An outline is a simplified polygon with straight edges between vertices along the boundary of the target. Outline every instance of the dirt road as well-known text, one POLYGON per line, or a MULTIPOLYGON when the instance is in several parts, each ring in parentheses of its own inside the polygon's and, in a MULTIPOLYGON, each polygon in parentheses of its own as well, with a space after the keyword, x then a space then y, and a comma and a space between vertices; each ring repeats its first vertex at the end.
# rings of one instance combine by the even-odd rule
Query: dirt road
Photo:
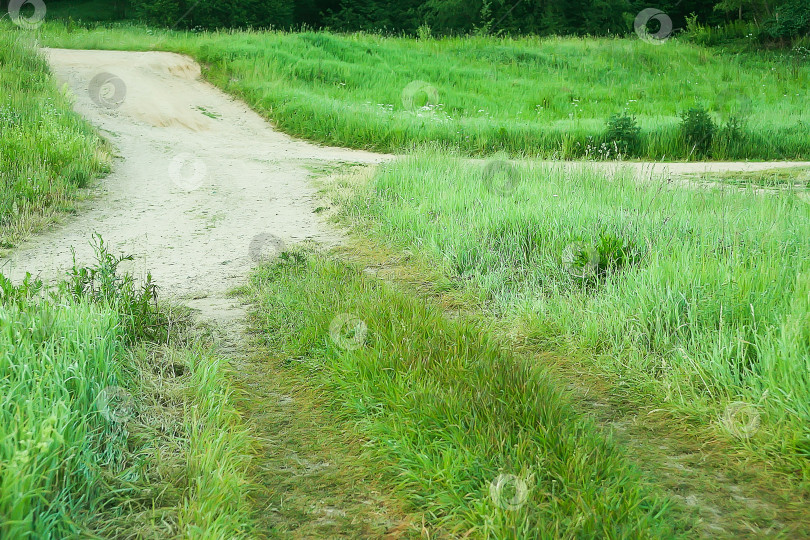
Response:
MULTIPOLYGON (((22 245, 8 260, 0 262, 0 271, 16 280, 28 271, 49 280, 61 276, 72 264, 71 248, 75 248, 79 263, 93 262, 90 237, 98 231, 113 249, 137 256, 133 270, 140 274, 150 269, 164 292, 204 312, 229 303, 224 293, 244 280, 251 267, 265 254, 270 256, 280 241, 291 243, 309 239, 329 245, 339 241, 340 234, 326 226, 315 212, 314 190, 309 184, 310 168, 345 162, 377 163, 392 157, 357 151, 322 147, 293 139, 274 130, 271 125, 245 105, 200 79, 200 68, 192 59, 172 53, 45 49, 45 53, 56 76, 75 97, 75 107, 112 142, 118 154, 113 173, 102 181, 102 195, 79 215, 22 245)), ((642 175, 726 170, 750 170, 799 164, 781 163, 680 163, 672 164, 632 164, 642 175)))
POLYGON ((309 239, 329 245, 339 240, 339 233, 327 227, 315 212, 309 169, 343 161, 375 163, 386 157, 357 151, 325 148, 295 140, 278 132, 245 105, 200 79, 200 67, 188 57, 162 52, 75 51, 54 49, 44 51, 56 76, 75 97, 75 108, 92 122, 113 144, 118 155, 112 174, 102 181, 101 195, 75 217, 20 246, 8 260, 0 261, 0 271, 18 281, 27 271, 49 280, 62 275, 72 264, 71 247, 75 248, 78 262, 93 262, 90 236, 97 231, 113 249, 137 256, 132 269, 141 274, 150 269, 163 292, 204 312, 231 304, 224 293, 242 282, 252 266, 264 255, 272 255, 279 239, 287 244, 309 239))

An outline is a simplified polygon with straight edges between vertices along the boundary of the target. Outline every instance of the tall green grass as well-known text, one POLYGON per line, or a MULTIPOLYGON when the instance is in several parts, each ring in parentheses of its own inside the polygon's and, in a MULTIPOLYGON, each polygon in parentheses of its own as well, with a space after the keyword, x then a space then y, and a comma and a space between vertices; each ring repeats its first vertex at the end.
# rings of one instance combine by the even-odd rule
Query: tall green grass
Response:
POLYGON ((0 26, 0 188, 0 248, 8 248, 23 235, 33 221, 44 212, 69 209, 78 188, 87 187, 91 179, 109 170, 108 159, 103 151, 103 143, 86 121, 73 112, 68 98, 58 90, 49 72, 45 61, 35 53, 33 38, 5 21, 0 26))
MULTIPOLYGON (((153 316, 131 321, 133 301, 126 280, 116 280, 120 287, 114 295, 94 296, 65 285, 47 292, 41 283, 29 280, 17 287, 0 275, 0 389, 3 403, 0 431, 0 517, 0 537, 58 539, 70 537, 162 538, 247 538, 250 530, 246 474, 250 442, 235 411, 222 364, 204 345, 185 346, 172 336, 173 347, 131 340, 152 330, 153 316)), ((102 274, 103 266, 77 270, 73 274, 102 274)))
POLYGON ((82 513, 96 511, 103 492, 103 468, 119 464, 126 445, 126 433, 104 419, 99 409, 98 397, 105 388, 121 385, 119 360, 122 354, 115 313, 103 308, 82 304, 56 306, 26 302, 0 306, 0 391, 3 400, 0 445, 3 466, 0 470, 0 536, 7 538, 63 538, 78 531, 75 521, 82 513))
POLYGON ((806 457, 810 452, 810 241, 810 206, 795 188, 764 194, 740 190, 689 187, 656 180, 640 181, 630 172, 612 176, 587 168, 527 164, 516 166, 498 190, 487 167, 432 153, 383 165, 369 185, 358 189, 342 209, 344 217, 377 239, 422 253, 458 286, 479 292, 483 300, 529 342, 569 350, 573 346, 622 381, 621 386, 638 396, 650 392, 686 416, 715 424, 730 442, 741 432, 717 419, 729 401, 744 401, 760 418, 759 432, 744 433, 743 441, 791 470, 810 470, 806 457))
POLYGON ((160 334, 174 343, 170 346, 145 342, 143 337, 153 332, 155 319, 182 328, 183 320, 169 320, 156 304, 146 304, 153 314, 131 309, 152 298, 148 285, 138 293, 129 279, 115 274, 117 263, 101 248, 99 266, 73 270, 71 280, 49 290, 29 278, 17 287, 0 274, 0 395, 4 404, 0 425, 0 537, 56 539, 71 537, 162 538, 247 538, 251 527, 246 493, 247 458, 251 444, 233 406, 222 363, 205 345, 188 346, 165 330, 160 334), (101 281, 107 281, 104 295, 95 294, 101 281), (90 280, 77 280, 77 276, 95 276, 90 280), (89 287, 76 288, 76 280, 89 287))
POLYGON ((637 156, 658 159, 695 159, 694 151, 679 129, 681 113, 693 107, 705 107, 719 126, 726 126, 733 117, 741 121, 739 130, 721 128, 709 147, 711 159, 802 159, 810 155, 810 140, 806 132, 810 67, 797 57, 757 54, 733 55, 673 39, 660 47, 635 39, 469 37, 419 40, 360 34, 258 32, 172 33, 140 27, 69 29, 56 22, 46 27, 45 40, 50 46, 141 50, 160 49, 188 53, 203 64, 207 78, 227 91, 240 96, 287 133, 329 144, 395 153, 429 141, 468 155, 488 155, 503 150, 511 155, 606 158, 616 158, 615 146, 605 138, 608 118, 622 112, 636 117, 641 129, 637 156))
POLYGON ((318 257, 297 254, 257 270, 245 292, 256 302, 255 325, 273 355, 272 359, 301 384, 319 390, 323 401, 339 418, 356 423, 361 434, 367 437, 366 449, 385 472, 392 488, 428 517, 428 526, 439 534, 475 538, 676 538, 686 532, 669 502, 656 493, 605 434, 576 413, 545 372, 507 354, 480 328, 444 318, 441 312, 353 268, 318 257))

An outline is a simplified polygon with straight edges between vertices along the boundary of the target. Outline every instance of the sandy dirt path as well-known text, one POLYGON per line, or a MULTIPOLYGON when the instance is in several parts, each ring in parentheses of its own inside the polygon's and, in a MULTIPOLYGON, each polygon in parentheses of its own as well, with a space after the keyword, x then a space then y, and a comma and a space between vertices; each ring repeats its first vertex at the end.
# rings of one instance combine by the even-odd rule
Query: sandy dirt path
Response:
POLYGON ((75 109, 90 120, 114 146, 117 154, 112 173, 101 182, 101 195, 76 216, 23 244, 6 260, 0 261, 0 271, 18 281, 27 271, 48 280, 62 276, 72 265, 71 248, 75 248, 78 263, 94 262, 90 236, 97 231, 117 254, 122 251, 137 257, 130 269, 141 275, 150 269, 163 294, 178 299, 204 312, 231 302, 225 299, 225 292, 242 283, 252 266, 264 255, 271 255, 278 242, 293 243, 308 239, 328 245, 340 241, 339 233, 327 227, 314 211, 314 189, 308 184, 309 167, 345 161, 375 163, 386 157, 357 151, 321 147, 295 140, 279 132, 245 105, 200 79, 200 66, 185 56, 162 52, 85 51, 52 49, 44 51, 58 80, 75 96, 75 109))

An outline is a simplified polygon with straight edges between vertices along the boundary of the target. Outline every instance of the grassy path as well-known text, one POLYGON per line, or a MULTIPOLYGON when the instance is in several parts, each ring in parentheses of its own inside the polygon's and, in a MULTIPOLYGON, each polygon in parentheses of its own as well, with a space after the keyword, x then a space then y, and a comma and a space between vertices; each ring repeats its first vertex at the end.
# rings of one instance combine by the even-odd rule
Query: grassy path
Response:
POLYGON ((688 535, 704 538, 804 538, 810 536, 810 516, 804 491, 796 488, 795 478, 773 471, 769 463, 733 448, 709 430, 683 423, 681 418, 665 410, 642 406, 632 396, 634 390, 595 371, 592 365, 577 356, 562 356, 516 338, 511 329, 496 322, 480 311, 475 300, 454 290, 448 290, 445 281, 416 258, 364 239, 340 250, 340 258, 380 280, 391 283, 441 309, 449 319, 468 319, 487 326, 507 350, 515 353, 527 363, 548 369, 577 411, 609 433, 651 483, 676 502, 680 515, 695 528, 688 535))

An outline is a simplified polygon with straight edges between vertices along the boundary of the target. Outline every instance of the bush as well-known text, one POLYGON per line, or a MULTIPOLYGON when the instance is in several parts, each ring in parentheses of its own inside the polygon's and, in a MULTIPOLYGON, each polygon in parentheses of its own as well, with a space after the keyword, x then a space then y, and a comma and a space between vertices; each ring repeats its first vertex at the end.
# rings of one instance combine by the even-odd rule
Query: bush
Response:
POLYGON ((806 36, 810 31, 810 4, 805 0, 789 0, 775 11, 773 17, 765 21, 762 29, 761 36, 766 39, 785 41, 791 41, 802 36, 806 36))
POLYGON ((694 155, 706 157, 710 155, 713 139, 717 131, 717 127, 707 110, 700 107, 695 107, 682 113, 681 135, 687 146, 687 151, 690 156, 694 155))
POLYGON ((636 118, 625 113, 620 113, 610 117, 607 122, 607 129, 605 135, 606 142, 611 145, 622 155, 637 155, 640 151, 641 141, 640 134, 641 130, 637 123, 636 118))
POLYGON ((181 0, 131 0, 132 9, 135 16, 138 18, 153 24, 164 26, 175 26, 183 14, 181 11, 181 0))

